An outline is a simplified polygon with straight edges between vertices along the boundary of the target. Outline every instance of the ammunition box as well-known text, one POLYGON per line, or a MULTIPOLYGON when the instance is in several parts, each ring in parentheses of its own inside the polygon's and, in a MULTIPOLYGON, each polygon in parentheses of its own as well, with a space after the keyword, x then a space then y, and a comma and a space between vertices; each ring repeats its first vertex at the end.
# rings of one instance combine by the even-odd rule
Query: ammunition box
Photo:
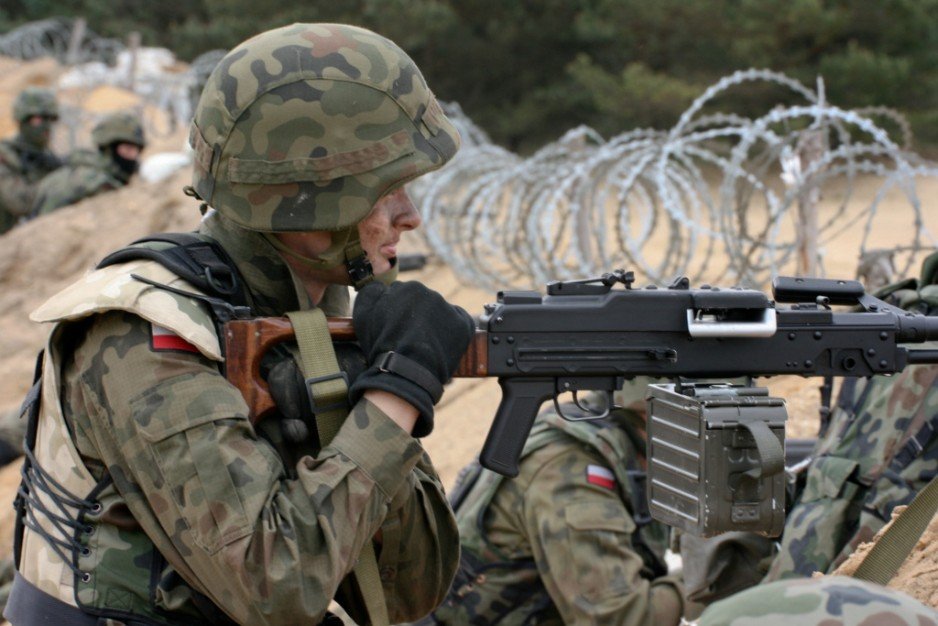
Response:
POLYGON ((785 505, 784 436, 787 413, 783 399, 768 396, 768 389, 723 383, 692 383, 688 384, 649 385, 646 397, 648 408, 648 496, 652 517, 686 532, 705 537, 729 531, 748 531, 770 536, 780 535, 784 524, 785 505))

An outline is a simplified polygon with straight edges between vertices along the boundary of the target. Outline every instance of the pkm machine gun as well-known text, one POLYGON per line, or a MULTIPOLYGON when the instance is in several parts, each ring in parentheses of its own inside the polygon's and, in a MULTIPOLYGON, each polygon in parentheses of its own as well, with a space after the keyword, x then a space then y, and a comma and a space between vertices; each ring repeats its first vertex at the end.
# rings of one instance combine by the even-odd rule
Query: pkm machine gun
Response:
MULTIPOLYGON (((458 368, 457 377, 498 376, 503 396, 479 458, 485 467, 508 476, 517 475, 519 457, 538 410, 545 401, 565 392, 597 391, 605 393, 609 409, 613 393, 628 378, 641 375, 669 379, 716 379, 793 374, 805 376, 866 376, 895 373, 912 363, 938 363, 938 350, 910 348, 906 345, 938 339, 938 319, 905 311, 865 293, 857 281, 779 277, 773 283, 773 300, 756 290, 702 286, 693 290, 685 277, 664 288, 651 285, 637 290, 632 272, 616 271, 595 279, 550 283, 545 291, 505 291, 498 294, 496 303, 487 305, 475 337, 458 368)), ((652 512, 657 518, 696 533, 710 534, 731 528, 775 533, 782 513, 780 460, 784 434, 784 405, 757 387, 679 384, 650 390, 650 455, 652 512), (663 428, 692 431, 684 441, 664 433, 663 428), (726 485, 732 487, 728 505, 716 511, 718 496, 727 499, 726 485), (680 454, 680 463, 668 458, 668 453, 680 454), (658 427, 664 417, 673 425, 658 427)), ((255 421, 274 407, 259 373, 260 356, 271 344, 292 338, 292 328, 284 318, 231 321, 226 326, 228 378, 242 390, 255 421)), ((354 338, 349 320, 334 319, 329 322, 333 337, 354 338)), ((601 417, 605 410, 565 417, 601 417)))

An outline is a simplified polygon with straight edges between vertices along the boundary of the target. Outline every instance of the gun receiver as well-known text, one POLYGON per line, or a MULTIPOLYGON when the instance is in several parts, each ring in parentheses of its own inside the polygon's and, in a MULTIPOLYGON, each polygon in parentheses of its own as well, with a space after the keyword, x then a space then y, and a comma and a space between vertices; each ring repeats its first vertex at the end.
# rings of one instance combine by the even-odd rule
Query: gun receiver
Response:
MULTIPOLYGON (((618 271, 590 280, 549 283, 546 294, 533 291, 499 292, 496 303, 487 305, 475 338, 456 376, 496 376, 504 394, 480 456, 483 466, 509 476, 516 475, 518 459, 541 403, 562 393, 595 390, 611 394, 627 378, 641 375, 662 378, 706 378, 792 374, 807 376, 866 376, 899 372, 909 363, 938 363, 938 350, 912 350, 900 344, 938 339, 938 319, 901 310, 867 294, 858 282, 821 279, 779 278, 773 282, 773 301, 760 291, 704 286, 691 290, 686 277, 665 288, 654 286, 635 289, 633 273, 618 271), (829 304, 855 305, 853 310, 833 311, 829 304), (778 308, 775 301, 793 304, 787 308, 778 308)), ((274 342, 260 320, 228 322, 227 329, 228 377, 243 391, 256 420, 274 406, 259 376, 260 353, 274 342)), ((342 329, 351 340, 351 323, 333 320, 334 330, 342 329)), ((282 322, 278 342, 293 336, 288 322, 282 322)))

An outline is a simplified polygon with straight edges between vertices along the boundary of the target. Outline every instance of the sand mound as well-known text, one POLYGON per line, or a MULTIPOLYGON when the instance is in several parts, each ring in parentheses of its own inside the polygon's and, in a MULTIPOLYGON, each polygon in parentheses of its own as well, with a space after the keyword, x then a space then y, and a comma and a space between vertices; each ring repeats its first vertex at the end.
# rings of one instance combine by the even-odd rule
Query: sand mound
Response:
MULTIPOLYGON (((912 552, 899 569, 896 575, 888 586, 903 591, 927 605, 938 608, 938 516, 936 516, 921 537, 912 552)), ((875 536, 873 542, 861 544, 857 551, 836 570, 833 574, 852 575, 875 543, 892 524, 888 524, 875 536)), ((900 512, 898 508, 893 514, 893 520, 900 512)))
POLYGON ((133 183, 122 189, 101 194, 15 228, 0 239, 0 328, 0 408, 9 408, 18 404, 30 383, 32 363, 44 340, 47 329, 28 321, 28 313, 49 297, 93 267, 107 252, 151 232, 190 230, 198 224, 197 203, 182 194, 181 188, 189 182, 189 173, 179 173, 167 181, 149 184, 133 183))

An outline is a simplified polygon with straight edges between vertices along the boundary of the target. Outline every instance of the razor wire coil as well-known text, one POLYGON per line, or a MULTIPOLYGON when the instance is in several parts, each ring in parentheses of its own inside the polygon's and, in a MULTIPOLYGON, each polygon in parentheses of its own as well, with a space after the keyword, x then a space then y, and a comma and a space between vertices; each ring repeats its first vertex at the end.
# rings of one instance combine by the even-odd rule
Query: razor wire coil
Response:
MULTIPOLYGON (((759 288, 782 270, 791 271, 801 243, 787 231, 801 204, 840 184, 842 198, 832 213, 818 218, 818 237, 821 250, 858 223, 863 224, 858 257, 872 249, 875 218, 886 196, 899 192, 911 211, 910 238, 891 247, 907 258, 899 271, 907 274, 916 252, 935 247, 935 237, 927 230, 915 179, 938 176, 938 167, 907 151, 912 139, 908 124, 899 113, 881 106, 848 112, 826 102, 821 81, 815 91, 780 73, 755 69, 733 73, 706 89, 668 130, 636 129, 604 141, 592 128, 577 128, 525 159, 498 147, 455 105, 444 106, 463 136, 464 146, 449 165, 410 184, 426 223, 425 238, 433 253, 446 260, 462 279, 486 289, 537 288, 546 282, 598 275, 619 267, 633 269, 650 282, 669 282, 684 274, 693 280, 728 281, 759 288), (779 86, 802 102, 775 108, 752 119, 729 112, 712 111, 717 97, 754 81, 779 86), (857 210, 859 176, 877 177, 881 185, 865 206, 857 210), (800 151, 812 132, 825 148, 812 159, 804 159, 800 151), (897 142, 878 121, 885 120, 897 130, 897 142)), ((825 273, 823 253, 817 258, 819 274, 825 273)))
MULTIPOLYGON (((907 121, 897 112, 882 106, 846 111, 826 103, 822 82, 815 91, 780 73, 752 68, 723 78, 702 92, 670 130, 636 129, 606 140, 589 127, 579 127, 525 159, 498 146, 454 104, 444 106, 460 130, 464 147, 448 165, 409 184, 426 222, 424 235, 430 250, 448 262, 462 279, 485 288, 536 288, 546 282, 600 274, 616 267, 630 267, 651 282, 668 282, 678 276, 759 286, 794 263, 799 244, 785 229, 806 199, 815 198, 828 186, 843 185, 842 198, 835 210, 818 221, 818 235, 821 248, 848 233, 854 223, 863 223, 858 257, 872 249, 877 214, 889 193, 901 193, 911 212, 910 239, 890 246, 907 260, 899 272, 907 273, 916 252, 936 245, 927 229, 915 179, 938 176, 938 167, 908 151, 913 136, 907 121), (752 83, 775 84, 802 103, 775 108, 752 119, 713 106, 719 96, 752 83), (811 132, 821 133, 829 149, 806 163, 798 152, 801 141, 811 132), (878 177, 882 182, 864 209, 855 210, 859 176, 878 177)), ((188 123, 203 83, 226 51, 215 49, 195 59, 185 73, 165 73, 141 78, 133 85, 143 102, 136 108, 150 137, 167 136, 188 123)), ((0 36, 0 54, 28 60, 47 55, 65 61, 75 23, 63 17, 29 23, 0 36)), ((74 62, 113 63, 125 49, 120 41, 100 37, 86 28, 74 62)), ((62 116, 70 149, 81 143, 77 138, 102 116, 78 106, 64 106, 62 116)), ((824 257, 817 260, 823 275, 824 257)))

